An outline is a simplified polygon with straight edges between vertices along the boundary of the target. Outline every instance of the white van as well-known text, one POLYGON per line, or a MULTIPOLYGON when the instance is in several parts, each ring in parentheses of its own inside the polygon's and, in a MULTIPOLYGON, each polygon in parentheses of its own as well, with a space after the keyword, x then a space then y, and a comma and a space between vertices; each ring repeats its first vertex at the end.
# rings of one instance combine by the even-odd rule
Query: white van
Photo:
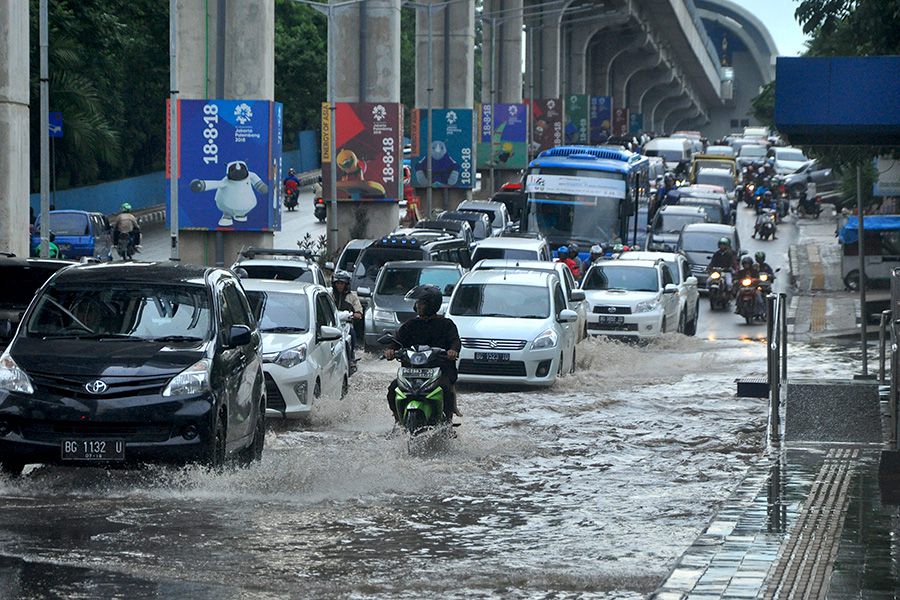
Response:
POLYGON ((667 169, 671 171, 683 171, 690 163, 692 156, 692 146, 690 140, 683 138, 655 138, 644 145, 642 154, 649 157, 657 156, 663 158, 666 164, 667 169))

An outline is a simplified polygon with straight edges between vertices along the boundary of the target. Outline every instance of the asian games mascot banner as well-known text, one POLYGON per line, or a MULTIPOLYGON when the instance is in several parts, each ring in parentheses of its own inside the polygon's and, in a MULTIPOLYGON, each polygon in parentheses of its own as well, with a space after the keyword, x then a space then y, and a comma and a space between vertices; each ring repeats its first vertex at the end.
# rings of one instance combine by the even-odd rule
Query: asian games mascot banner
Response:
POLYGON ((179 172, 179 229, 218 230, 271 231, 280 228, 279 184, 276 178, 281 164, 282 104, 259 100, 210 100, 183 100, 179 102, 180 167, 179 172))

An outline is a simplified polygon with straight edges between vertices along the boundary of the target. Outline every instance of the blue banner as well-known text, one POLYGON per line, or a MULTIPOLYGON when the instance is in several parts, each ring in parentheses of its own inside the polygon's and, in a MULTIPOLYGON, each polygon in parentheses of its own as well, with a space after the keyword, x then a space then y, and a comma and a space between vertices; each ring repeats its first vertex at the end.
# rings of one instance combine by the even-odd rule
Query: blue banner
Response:
POLYGON ((640 134, 643 129, 643 113, 635 113, 633 112, 629 114, 629 134, 640 134))
POLYGON ((612 107, 612 98, 609 96, 590 96, 590 135, 592 144, 600 144, 605 143, 610 134, 611 129, 612 107))
MULTIPOLYGON (((432 109, 432 187, 438 188, 443 187, 472 189, 474 184, 472 152, 473 148, 473 110, 466 108, 432 109)), ((428 111, 424 109, 415 109, 413 113, 413 128, 418 130, 418 136, 413 139, 413 148, 411 164, 413 187, 428 187, 427 169, 428 111)))
POLYGON ((179 225, 181 229, 212 230, 271 231, 280 229, 280 183, 277 178, 281 164, 282 136, 282 105, 273 102, 258 100, 183 100, 179 102, 179 225))

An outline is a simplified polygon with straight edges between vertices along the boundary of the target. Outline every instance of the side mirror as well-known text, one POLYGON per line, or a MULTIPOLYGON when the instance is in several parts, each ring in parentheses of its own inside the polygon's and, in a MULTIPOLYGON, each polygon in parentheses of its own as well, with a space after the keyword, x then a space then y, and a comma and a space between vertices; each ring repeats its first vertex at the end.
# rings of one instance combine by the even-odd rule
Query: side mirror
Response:
POLYGON ((357 295, 361 297, 371 297, 371 289, 367 287, 359 287, 356 291, 357 295))
POLYGON ((586 297, 584 291, 579 289, 574 289, 570 292, 569 299, 572 302, 577 302, 584 301, 586 297))
POLYGON ((321 341, 334 341, 339 340, 343 337, 343 333, 340 328, 324 325, 319 327, 317 338, 321 341))
POLYGON ((670 283, 665 286, 663 292, 665 294, 672 294, 677 292, 677 285, 670 283))
POLYGON ((559 314, 557 318, 558 322, 563 323, 572 323, 577 321, 577 314, 575 311, 568 309, 563 309, 559 314))
POLYGON ((230 328, 225 344, 225 348, 234 348, 247 345, 251 342, 252 337, 250 328, 244 325, 234 325, 230 328))
POLYGON ((690 276, 685 280, 685 284, 688 285, 692 285, 694 286, 698 285, 698 281, 696 277, 694 276, 690 276))
POLYGON ((14 331, 14 327, 12 322, 8 319, 2 319, 0 322, 0 339, 8 339, 12 338, 14 331))
POLYGON ((333 271, 335 270, 335 266, 334 262, 330 261, 328 261, 324 263, 323 268, 326 270, 333 271))

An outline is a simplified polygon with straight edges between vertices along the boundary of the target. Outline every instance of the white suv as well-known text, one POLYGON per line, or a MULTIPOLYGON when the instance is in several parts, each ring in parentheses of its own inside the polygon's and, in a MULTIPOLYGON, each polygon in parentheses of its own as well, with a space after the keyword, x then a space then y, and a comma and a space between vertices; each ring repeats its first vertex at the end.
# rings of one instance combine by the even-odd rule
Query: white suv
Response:
POLYGON ((545 239, 541 238, 513 237, 492 237, 476 243, 472 252, 472 263, 485 259, 530 260, 551 261, 551 251, 545 239))
POLYGON ((552 385, 558 375, 575 371, 576 313, 568 308, 561 281, 555 273, 529 272, 505 272, 501 270, 482 270, 469 272, 457 283, 446 315, 457 325, 462 344, 458 369, 460 382, 510 383, 544 386, 552 385))
POLYGON ((669 268, 678 287, 676 294, 679 300, 680 305, 679 332, 692 336, 696 334, 700 312, 699 307, 699 298, 698 279, 691 274, 690 265, 684 255, 677 253, 637 251, 621 253, 618 260, 650 260, 654 261, 663 260, 669 268))
POLYGON ((588 330, 589 334, 636 338, 650 338, 659 336, 663 333, 676 331, 680 318, 680 308, 675 278, 663 260, 612 260, 596 262, 589 268, 581 284, 592 311, 588 316, 588 330))

